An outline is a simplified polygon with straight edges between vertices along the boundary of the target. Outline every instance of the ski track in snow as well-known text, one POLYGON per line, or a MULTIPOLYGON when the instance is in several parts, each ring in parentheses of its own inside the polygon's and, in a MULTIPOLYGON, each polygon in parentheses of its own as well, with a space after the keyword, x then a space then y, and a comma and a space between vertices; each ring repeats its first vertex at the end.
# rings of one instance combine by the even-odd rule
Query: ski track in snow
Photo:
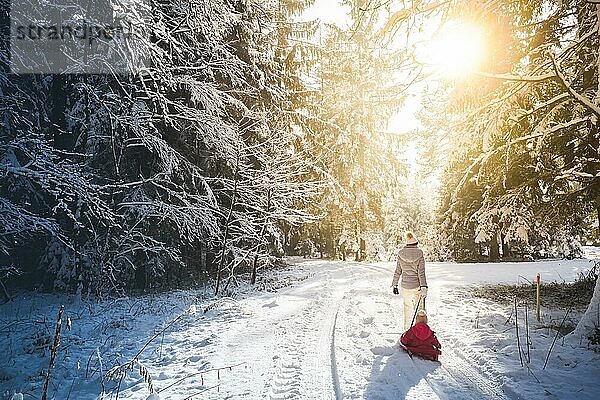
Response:
MULTIPOLYGON (((443 352, 441 368, 456 380, 464 385, 468 386, 471 394, 477 394, 470 398, 491 398, 500 399, 513 398, 514 396, 507 397, 511 391, 504 391, 502 382, 499 379, 500 374, 493 365, 481 365, 484 361, 477 352, 470 348, 467 344, 457 340, 450 339, 443 352)), ((454 312, 458 316, 460 311, 455 308, 461 308, 447 303, 448 313, 454 312)), ((457 330, 465 329, 464 327, 455 326, 451 328, 457 330)), ((440 333, 448 331, 448 328, 442 329, 440 333)))
POLYGON ((331 372, 335 370, 335 366, 330 364, 335 358, 332 352, 332 333, 334 329, 336 312, 335 301, 321 295, 312 301, 298 314, 279 322, 279 326, 285 326, 285 334, 278 338, 282 345, 277 349, 275 372, 269 384, 269 398, 274 400, 296 398, 330 398, 333 392, 331 372))
POLYGON ((336 309, 333 326, 331 331, 330 352, 330 360, 331 366, 332 382, 334 390, 336 400, 340 400, 344 398, 343 397, 340 386, 339 379, 339 375, 338 371, 335 350, 335 333, 337 321, 338 313, 339 310, 336 309))

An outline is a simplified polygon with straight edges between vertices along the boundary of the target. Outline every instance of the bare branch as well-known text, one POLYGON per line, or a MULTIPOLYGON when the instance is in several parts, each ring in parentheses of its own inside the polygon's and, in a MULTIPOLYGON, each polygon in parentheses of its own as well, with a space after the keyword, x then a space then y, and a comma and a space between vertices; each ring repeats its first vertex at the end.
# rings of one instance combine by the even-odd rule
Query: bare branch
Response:
POLYGON ((555 78, 557 76, 553 73, 549 73, 541 75, 524 75, 502 74, 496 74, 484 72, 474 72, 474 74, 487 78, 494 79, 510 81, 523 82, 540 82, 555 78))
POLYGON ((576 99, 588 108, 597 115, 600 116, 600 107, 599 107, 586 97, 580 94, 575 90, 572 87, 567 81, 564 75, 560 70, 559 66, 553 57, 552 59, 553 65, 556 75, 559 79, 563 87, 576 99))

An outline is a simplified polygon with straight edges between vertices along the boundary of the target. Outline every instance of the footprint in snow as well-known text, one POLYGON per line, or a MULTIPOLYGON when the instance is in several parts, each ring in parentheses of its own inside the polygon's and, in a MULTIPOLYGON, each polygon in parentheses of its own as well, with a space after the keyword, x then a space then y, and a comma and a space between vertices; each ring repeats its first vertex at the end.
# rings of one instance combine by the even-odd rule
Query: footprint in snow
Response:
POLYGON ((194 343, 194 347, 203 347, 207 346, 212 343, 211 338, 215 336, 213 335, 210 336, 212 337, 206 338, 195 344, 194 343))
POLYGON ((359 334, 360 339, 361 338, 365 338, 369 336, 370 334, 370 333, 365 331, 361 331, 359 334))
POLYGON ((357 365, 369 365, 373 362, 371 360, 361 355, 360 355, 356 357, 356 361, 355 361, 357 365))
POLYGON ((187 359, 188 362, 197 362, 201 360, 203 358, 200 356, 192 356, 187 359))
POLYGON ((367 317, 362 319, 362 323, 366 325, 372 324, 372 323, 374 319, 373 317, 367 317))
POLYGON ((374 355, 389 356, 390 356, 394 354, 396 350, 394 347, 373 347, 372 349, 371 347, 371 351, 374 355))
POLYGON ((271 302, 263 305, 263 307, 270 308, 277 307, 278 305, 276 301, 276 299, 275 299, 271 302))
POLYGON ((157 378, 155 379, 159 380, 163 380, 168 379, 171 377, 164 372, 161 372, 157 378))

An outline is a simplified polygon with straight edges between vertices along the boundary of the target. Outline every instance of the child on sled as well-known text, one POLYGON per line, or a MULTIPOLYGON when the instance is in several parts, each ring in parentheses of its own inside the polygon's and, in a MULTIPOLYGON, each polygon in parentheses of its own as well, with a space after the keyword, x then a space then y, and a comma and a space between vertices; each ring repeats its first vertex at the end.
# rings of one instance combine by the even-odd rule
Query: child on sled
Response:
POLYGON ((422 309, 416 313, 416 324, 406 331, 400 338, 400 342, 405 349, 410 355, 415 354, 421 357, 435 361, 437 361, 439 356, 441 353, 441 346, 435 334, 427 324, 427 313, 422 309))

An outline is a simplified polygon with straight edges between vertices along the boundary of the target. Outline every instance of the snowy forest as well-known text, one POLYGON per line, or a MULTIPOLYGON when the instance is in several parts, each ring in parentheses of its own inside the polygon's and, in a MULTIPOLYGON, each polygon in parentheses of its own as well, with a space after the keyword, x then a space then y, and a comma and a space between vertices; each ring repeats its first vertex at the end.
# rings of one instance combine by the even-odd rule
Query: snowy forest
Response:
POLYGON ((0 0, 0 361, 0 400, 47 399, 79 400, 308 399, 362 400, 439 399, 599 399, 600 363, 600 0, 0 0))
MULTIPOLYGON (((148 66, 129 74, 18 74, 10 72, 9 30, 3 28, 0 79, 1 114, 0 169, 0 281, 3 287, 24 286, 103 297, 129 290, 187 287, 196 283, 212 283, 216 294, 226 293, 241 279, 254 282, 285 255, 373 261, 392 259, 407 229, 416 232, 430 260, 483 261, 580 257, 582 245, 599 244, 600 196, 600 115, 599 56, 600 5, 588 0, 507 1, 347 0, 337 2, 322 15, 311 13, 316 0, 155 0, 141 4, 150 12, 142 28, 152 33, 138 40, 135 51, 149 59, 148 66), (416 125, 403 121, 403 108, 417 98, 416 125)), ((120 0, 93 1, 94 12, 113 12, 120 0)), ((3 27, 9 27, 10 0, 1 0, 3 27)))

